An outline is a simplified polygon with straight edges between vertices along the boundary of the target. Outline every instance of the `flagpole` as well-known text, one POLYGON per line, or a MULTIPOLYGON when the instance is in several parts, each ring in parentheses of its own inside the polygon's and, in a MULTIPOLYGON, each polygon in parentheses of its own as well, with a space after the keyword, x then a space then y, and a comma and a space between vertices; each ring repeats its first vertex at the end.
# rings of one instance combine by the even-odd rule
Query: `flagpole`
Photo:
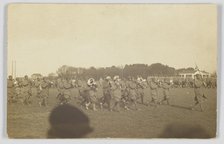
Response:
POLYGON ((13 59, 12 61, 12 73, 11 74, 13 79, 13 59))
POLYGON ((15 62, 15 79, 16 77, 16 60, 15 62))

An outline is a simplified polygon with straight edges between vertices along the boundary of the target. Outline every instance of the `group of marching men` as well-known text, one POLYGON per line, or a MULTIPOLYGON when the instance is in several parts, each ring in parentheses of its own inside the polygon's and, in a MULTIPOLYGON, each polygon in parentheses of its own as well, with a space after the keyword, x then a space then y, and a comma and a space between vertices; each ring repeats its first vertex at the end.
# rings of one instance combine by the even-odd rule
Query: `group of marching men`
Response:
POLYGON ((94 79, 90 78, 87 82, 87 88, 82 89, 81 87, 80 92, 80 93, 84 98, 83 102, 80 104, 85 104, 86 109, 89 109, 89 107, 92 103, 92 107, 94 111, 95 110, 97 101, 102 109, 104 105, 107 105, 108 110, 113 111, 113 110, 118 111, 121 105, 125 110, 129 110, 129 104, 133 105, 136 110, 138 109, 137 104, 137 100, 139 99, 141 100, 141 104, 145 104, 144 101, 144 90, 148 85, 151 89, 151 93, 152 99, 150 103, 151 104, 155 106, 158 106, 156 105, 165 101, 169 104, 169 87, 170 89, 169 81, 168 79, 164 81, 162 88, 163 88, 164 99, 163 100, 159 102, 158 99, 158 86, 155 79, 156 78, 148 79, 148 81, 144 80, 141 76, 136 79, 132 78, 129 78, 129 80, 121 80, 118 76, 114 76, 113 80, 110 76, 107 76, 102 82, 103 95, 97 99, 97 85, 94 79))
POLYGON ((41 80, 38 78, 33 85, 31 80, 29 79, 27 75, 26 74, 22 80, 20 80, 17 78, 14 80, 11 75, 10 75, 7 81, 7 89, 8 103, 11 103, 18 102, 24 105, 29 105, 32 103, 31 99, 32 95, 36 95, 40 100, 39 104, 42 105, 46 106, 47 104, 47 100, 49 93, 49 82, 45 77, 41 80), (35 91, 33 94, 32 87, 36 88, 35 89, 35 91))
MULTIPOLYGON (((78 89, 80 105, 85 107, 86 110, 91 109, 96 111, 98 106, 101 109, 105 107, 110 111, 118 111, 122 106, 125 110, 129 110, 132 107, 137 110, 138 109, 138 105, 137 101, 140 100, 141 104, 154 106, 155 107, 166 102, 169 105, 171 83, 169 78, 165 78, 160 86, 154 77, 149 77, 144 79, 138 75, 137 79, 133 78, 125 79, 121 80, 119 76, 115 76, 112 78, 108 76, 96 82, 92 77, 86 81, 78 80, 73 80, 62 78, 58 78, 55 84, 58 92, 56 97, 59 104, 64 104, 69 103, 72 99, 72 93, 71 89, 75 87, 78 89), (150 87, 151 101, 147 103, 144 102, 144 88, 150 87), (159 100, 158 95, 158 87, 162 88, 162 100, 159 100), (98 90, 100 87, 102 90, 102 94, 99 94, 98 90)), ((11 103, 14 101, 18 102, 18 101, 25 105, 31 105, 31 96, 36 95, 39 99, 39 106, 48 106, 49 89, 52 83, 45 77, 43 79, 37 78, 33 84, 30 83, 28 76, 25 76, 23 80, 19 82, 17 80, 13 80, 12 76, 9 76, 7 85, 8 91, 8 102, 11 103), (35 95, 31 90, 31 87, 34 87, 35 91, 35 95)), ((195 104, 192 109, 199 105, 202 112, 203 110, 202 104, 206 98, 204 92, 202 88, 204 85, 201 75, 196 75, 194 80, 195 104)))
MULTIPOLYGON (((147 81, 140 77, 136 79, 130 77, 129 80, 121 80, 119 76, 115 76, 112 78, 108 75, 105 79, 101 79, 97 82, 92 78, 88 79, 87 82, 79 80, 77 80, 75 84, 65 79, 58 79, 56 83, 57 88, 59 93, 56 97, 59 99, 59 103, 62 104, 68 103, 71 99, 71 86, 74 85, 78 88, 79 94, 81 98, 81 103, 80 101, 81 106, 84 106, 87 110, 91 108, 95 111, 97 110, 97 105, 101 109, 106 106, 109 111, 119 111, 121 105, 125 110, 129 110, 128 104, 134 105, 134 109, 138 109, 137 104, 137 100, 141 98, 141 103, 144 104, 144 90, 148 85, 147 81), (102 95, 97 91, 102 88, 102 95)), ((156 80, 157 79, 153 78, 148 80, 151 91, 152 99, 151 104, 156 106, 158 103, 158 85, 156 84, 156 80)), ((168 78, 163 85, 164 95, 164 99, 160 102, 166 101, 169 105, 169 92, 168 92, 170 87, 168 78)))

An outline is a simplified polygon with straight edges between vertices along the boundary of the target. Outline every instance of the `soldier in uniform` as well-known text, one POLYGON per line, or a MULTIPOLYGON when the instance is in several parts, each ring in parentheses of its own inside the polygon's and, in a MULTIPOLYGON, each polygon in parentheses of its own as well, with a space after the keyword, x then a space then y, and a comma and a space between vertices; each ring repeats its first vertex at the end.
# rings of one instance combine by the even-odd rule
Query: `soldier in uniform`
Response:
POLYGON ((81 87, 79 88, 83 87, 83 83, 82 80, 78 79, 77 82, 77 87, 81 87))
POLYGON ((125 110, 129 110, 128 106, 127 106, 129 98, 128 96, 129 92, 128 94, 128 89, 126 83, 127 85, 125 78, 124 80, 120 80, 121 92, 122 93, 121 97, 121 101, 125 110))
POLYGON ((90 78, 87 82, 88 88, 87 88, 89 99, 90 100, 87 104, 86 102, 86 109, 90 109, 88 108, 91 103, 93 107, 94 112, 95 111, 98 109, 96 109, 97 95, 96 94, 97 90, 97 86, 95 80, 92 78, 90 78))
POLYGON ((30 98, 32 94, 31 93, 31 84, 27 75, 25 75, 23 80, 22 83, 22 89, 23 103, 25 105, 30 105, 31 103, 31 102, 30 98))
POLYGON ((63 92, 62 103, 65 104, 69 103, 71 99, 71 90, 72 86, 71 82, 67 79, 64 79, 63 82, 64 91, 63 92))
POLYGON ((50 85, 46 78, 47 77, 44 77, 42 82, 40 84, 40 95, 39 93, 40 97, 39 95, 40 99, 40 103, 39 101, 40 108, 42 106, 47 106, 48 104, 48 100, 47 100, 49 96, 49 89, 50 85))
POLYGON ((137 91, 136 90, 137 86, 135 81, 132 80, 134 79, 130 80, 129 79, 128 86, 128 92, 129 100, 130 100, 132 104, 134 104, 135 109, 138 110, 137 105, 137 91))
POLYGON ((169 104, 169 94, 170 86, 170 82, 169 78, 165 78, 165 79, 162 85, 163 94, 163 98, 160 103, 161 105, 163 102, 167 102, 168 106, 169 104))
POLYGON ((195 107, 199 105, 201 111, 205 110, 203 109, 203 105, 202 105, 203 103, 207 98, 204 93, 202 88, 204 85, 204 84, 202 80, 202 76, 199 74, 198 73, 195 77, 194 84, 194 90, 195 96, 194 101, 195 99, 195 104, 193 105, 192 110, 195 110, 195 107))
POLYGON ((103 78, 100 77, 99 82, 99 87, 102 87, 103 83, 104 79, 103 81, 103 78))
POLYGON ((156 83, 156 79, 154 78, 152 78, 149 84, 149 86, 151 90, 151 98, 152 96, 151 102, 153 105, 153 106, 157 107, 158 99, 158 87, 156 83))
POLYGON ((217 80, 214 76, 211 80, 211 86, 212 88, 216 88, 217 86, 217 80))
POLYGON ((56 98, 59 100, 59 104, 63 104, 63 101, 64 97, 63 99, 64 91, 64 86, 62 80, 62 78, 58 78, 57 81, 57 87, 58 93, 56 98))
POLYGON ((147 84, 145 83, 142 77, 138 77, 136 84, 137 84, 137 92, 138 96, 141 100, 141 104, 144 104, 144 97, 145 93, 144 95, 144 89, 145 89, 147 84))
POLYGON ((90 103, 90 98, 88 90, 89 92, 89 88, 87 84, 84 80, 78 80, 77 82, 79 94, 81 99, 81 103, 80 104, 81 106, 85 106, 86 109, 89 109, 89 107, 88 107, 90 103))
POLYGON ((119 76, 114 76, 114 86, 112 88, 113 93, 114 105, 112 109, 115 110, 116 108, 118 112, 119 110, 119 108, 121 100, 122 92, 121 94, 121 89, 120 80, 119 76))
POLYGON ((22 100, 21 95, 21 83, 19 79, 20 78, 16 78, 14 85, 15 83, 14 87, 15 85, 15 93, 17 101, 18 101, 22 103, 22 102, 21 98, 22 100))
POLYGON ((39 97, 40 91, 40 86, 41 82, 40 78, 37 78, 34 82, 35 93, 36 97, 39 97))
POLYGON ((77 87, 76 82, 75 78, 74 80, 73 78, 71 81, 72 88, 73 88, 77 87))
POLYGON ((109 76, 108 75, 102 83, 103 91, 103 95, 102 104, 101 104, 102 106, 105 102, 107 104, 109 112, 110 111, 112 111, 111 104, 112 97, 111 94, 111 88, 110 84, 111 86, 110 82, 111 84, 110 80, 111 82, 111 77, 109 76))
POLYGON ((7 88, 8 102, 11 103, 14 101, 15 97, 15 92, 14 81, 11 75, 8 77, 7 84, 7 88))

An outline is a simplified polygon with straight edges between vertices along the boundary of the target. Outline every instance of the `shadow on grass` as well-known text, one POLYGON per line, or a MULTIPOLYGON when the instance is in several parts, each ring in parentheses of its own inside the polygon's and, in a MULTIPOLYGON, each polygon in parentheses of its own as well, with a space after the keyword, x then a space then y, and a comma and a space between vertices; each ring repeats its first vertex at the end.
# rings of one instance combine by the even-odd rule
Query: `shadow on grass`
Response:
POLYGON ((82 138, 93 131, 89 124, 90 122, 88 117, 81 111, 77 108, 73 106, 66 104, 58 106, 57 107, 53 109, 51 113, 49 118, 50 126, 51 126, 48 132, 47 138, 82 138))
POLYGON ((166 126, 163 131, 159 137, 162 138, 191 138, 189 139, 196 138, 203 139, 215 137, 210 135, 209 135, 207 131, 202 127, 199 125, 192 124, 176 123, 171 123, 166 126))

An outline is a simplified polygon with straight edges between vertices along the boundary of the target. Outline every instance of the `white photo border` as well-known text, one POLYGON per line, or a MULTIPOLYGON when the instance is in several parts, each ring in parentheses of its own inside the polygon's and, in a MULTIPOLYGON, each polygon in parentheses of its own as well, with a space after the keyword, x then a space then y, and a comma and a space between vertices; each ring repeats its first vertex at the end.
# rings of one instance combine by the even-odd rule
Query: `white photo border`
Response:
POLYGON ((222 41, 223 43, 224 39, 222 36, 224 32, 222 25, 224 23, 224 19, 223 15, 224 9, 223 10, 224 0, 1 0, 0 5, 0 71, 1 69, 0 76, 0 143, 5 144, 10 144, 14 143, 23 144, 30 144, 31 142, 34 144, 59 144, 64 143, 69 144, 80 143, 85 144, 89 143, 100 144, 109 144, 114 143, 125 144, 144 143, 142 144, 150 143, 161 144, 165 144, 169 143, 176 144, 182 143, 189 144, 220 144, 224 143, 224 122, 224 104, 224 97, 223 99, 224 94, 223 92, 224 88, 223 83, 224 83, 224 79, 222 74, 223 70, 223 61, 222 57, 224 54, 222 41), (7 5, 11 3, 69 3, 67 4, 74 3, 145 3, 168 4, 176 3, 181 4, 191 4, 206 3, 217 4, 218 8, 218 41, 217 66, 218 64, 217 73, 218 77, 217 98, 217 137, 212 139, 64 139, 66 140, 60 139, 9 139, 7 136, 6 127, 7 117, 6 110, 7 104, 6 95, 7 57, 7 5))

